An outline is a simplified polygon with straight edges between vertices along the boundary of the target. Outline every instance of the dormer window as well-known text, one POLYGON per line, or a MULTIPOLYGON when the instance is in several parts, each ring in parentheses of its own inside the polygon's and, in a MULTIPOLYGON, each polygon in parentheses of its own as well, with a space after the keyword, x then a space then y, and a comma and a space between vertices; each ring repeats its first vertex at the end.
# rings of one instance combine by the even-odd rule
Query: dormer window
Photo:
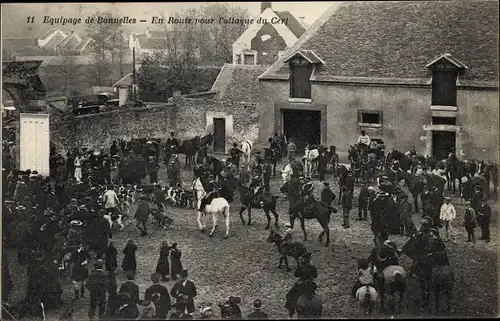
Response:
POLYGON ((283 61, 286 63, 288 62, 290 67, 290 98, 307 99, 311 99, 311 84, 310 79, 315 66, 324 62, 312 51, 306 50, 302 50, 295 53, 283 61))
POLYGON ((439 57, 426 66, 432 71, 432 97, 431 106, 446 106, 457 107, 457 81, 459 74, 463 73, 467 67, 460 61, 449 54, 446 54, 439 57))

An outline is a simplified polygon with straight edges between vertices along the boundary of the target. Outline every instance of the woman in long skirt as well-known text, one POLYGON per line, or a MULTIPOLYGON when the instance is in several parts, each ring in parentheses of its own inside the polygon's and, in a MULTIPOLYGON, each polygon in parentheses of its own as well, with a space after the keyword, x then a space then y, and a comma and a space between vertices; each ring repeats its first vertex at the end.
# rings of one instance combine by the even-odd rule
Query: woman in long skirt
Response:
POLYGON ((160 253, 156 269, 156 273, 160 274, 162 277, 162 281, 164 282, 168 281, 168 276, 170 273, 169 260, 170 248, 167 241, 164 241, 161 246, 160 253))
POLYGON ((123 271, 127 272, 128 271, 133 271, 134 276, 135 274, 137 265, 136 261, 136 257, 135 254, 137 250, 137 247, 132 239, 128 239, 127 244, 123 250, 123 254, 125 255, 122 263, 122 267, 123 271))
POLYGON ((182 253, 181 252, 178 248, 178 244, 173 242, 172 247, 172 248, 170 252, 171 264, 171 275, 173 280, 177 280, 177 275, 183 268, 181 261, 181 257, 182 253))

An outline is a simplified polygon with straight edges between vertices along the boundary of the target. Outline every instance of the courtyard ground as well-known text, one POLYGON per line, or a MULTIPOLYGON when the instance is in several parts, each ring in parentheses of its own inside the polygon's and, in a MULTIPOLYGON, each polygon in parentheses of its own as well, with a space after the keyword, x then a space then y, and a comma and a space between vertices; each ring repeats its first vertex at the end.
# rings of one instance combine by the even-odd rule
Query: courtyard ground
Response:
MULTIPOLYGON (((168 213, 175 221, 172 229, 165 231, 151 227, 148 236, 141 238, 134 224, 130 224, 125 231, 115 233, 113 240, 119 252, 119 266, 123 258, 122 250, 128 238, 134 238, 139 248, 137 254, 138 270, 136 281, 139 285, 142 299, 145 289, 151 284, 150 276, 155 270, 161 241, 177 242, 182 252, 182 263, 189 271, 189 278, 196 284, 198 295, 195 299, 195 305, 205 302, 213 304, 216 316, 221 316, 217 304, 232 295, 242 297, 241 307, 244 317, 253 310, 253 299, 262 299, 262 309, 273 318, 288 318, 284 307, 286 294, 296 280, 292 272, 286 272, 285 268, 278 269, 279 258, 275 244, 265 243, 270 231, 265 230, 266 218, 261 210, 252 210, 252 226, 242 225, 238 213, 240 205, 238 196, 231 205, 230 234, 228 239, 223 239, 225 227, 223 222, 219 223, 218 229, 212 239, 198 230, 195 210, 168 207, 168 213)), ((351 257, 367 257, 373 246, 370 221, 357 221, 357 194, 360 190, 356 186, 354 209, 351 213, 352 224, 350 229, 341 228, 342 219, 340 212, 333 215, 330 223, 331 235, 331 246, 326 247, 316 239, 322 229, 316 221, 305 222, 309 240, 304 243, 307 249, 313 253, 312 262, 318 269, 318 293, 324 301, 323 316, 333 318, 352 318, 361 316, 360 309, 350 296, 350 289, 356 279, 356 261, 351 257)), ((498 205, 494 206, 491 231, 492 241, 488 244, 478 240, 476 244, 466 243, 467 235, 463 225, 464 208, 454 196, 452 200, 457 210, 457 244, 447 243, 450 260, 455 273, 455 284, 452 303, 452 315, 456 317, 490 317, 498 315, 498 298, 497 259, 499 251, 497 221, 498 205)), ((47 320, 57 320, 66 306, 73 305, 75 312, 73 316, 75 320, 87 319, 88 297, 72 303, 73 291, 67 277, 63 282, 65 306, 47 314, 47 320)), ((26 267, 17 265, 16 251, 8 250, 10 266, 14 287, 10 302, 18 302, 24 297, 26 286, 26 267)), ((404 317, 428 317, 432 315, 420 311, 420 291, 416 278, 409 278, 404 305, 404 317)), ((278 176, 271 181, 272 193, 280 196, 278 203, 279 225, 282 232, 284 223, 288 221, 288 202, 279 192, 282 177, 278 176)), ((187 187, 192 179, 192 170, 187 170, 182 173, 183 180, 187 187)), ((399 263, 408 271, 411 262, 409 258, 402 256, 399 263)), ((407 239, 398 235, 390 237, 401 247, 407 239)), ((326 177, 335 193, 338 194, 338 186, 331 176, 326 177)), ((296 240, 302 241, 302 233, 297 223, 294 235, 296 240)), ((119 267, 116 283, 121 284, 126 278, 119 267)), ((166 174, 162 164, 160 179, 166 183, 166 174)), ((321 183, 315 181, 315 192, 319 193, 322 187, 321 183)), ((412 217, 418 228, 421 213, 412 217)), ((170 281, 163 283, 170 290, 174 283, 170 281)), ((295 261, 291 259, 291 268, 295 269, 295 261)), ((476 228, 476 236, 480 237, 480 231, 476 228)), ((211 228, 211 217, 206 221, 211 228)), ((444 297, 441 305, 444 309, 444 297)))

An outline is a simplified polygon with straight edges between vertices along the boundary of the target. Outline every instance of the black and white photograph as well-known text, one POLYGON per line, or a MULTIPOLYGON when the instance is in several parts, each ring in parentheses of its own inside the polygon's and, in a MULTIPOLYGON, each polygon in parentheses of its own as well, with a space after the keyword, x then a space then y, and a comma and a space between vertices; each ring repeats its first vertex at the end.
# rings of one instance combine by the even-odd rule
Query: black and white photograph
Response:
POLYGON ((499 1, 490 0, 435 1, 200 2, 1 3, 2 114, 1 320, 195 320, 480 318, 500 317, 498 164, 500 159, 499 42, 499 1))

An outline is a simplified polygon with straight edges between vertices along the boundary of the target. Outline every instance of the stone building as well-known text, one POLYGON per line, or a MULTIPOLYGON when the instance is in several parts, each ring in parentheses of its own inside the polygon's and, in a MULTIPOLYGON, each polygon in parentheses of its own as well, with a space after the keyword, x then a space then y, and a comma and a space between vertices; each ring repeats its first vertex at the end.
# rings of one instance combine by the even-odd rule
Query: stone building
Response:
POLYGON ((497 159, 499 146, 498 45, 499 10, 497 2, 479 1, 405 2, 366 2, 346 3, 336 10, 332 8, 323 14, 290 49, 260 77, 260 99, 259 142, 263 145, 274 132, 283 132, 297 139, 301 149, 306 142, 337 146, 338 151, 346 153, 349 145, 354 143, 363 128, 373 138, 383 140, 389 150, 396 148, 404 152, 414 146, 421 153, 441 158, 454 151, 459 157, 497 159))
POLYGON ((250 25, 232 45, 233 51, 233 64, 256 65, 270 65, 274 63, 286 49, 291 47, 306 30, 304 21, 304 17, 295 18, 289 11, 273 11, 271 2, 261 2, 261 13, 258 17, 254 18, 254 23, 250 25), (263 23, 265 19, 268 23, 263 23))

